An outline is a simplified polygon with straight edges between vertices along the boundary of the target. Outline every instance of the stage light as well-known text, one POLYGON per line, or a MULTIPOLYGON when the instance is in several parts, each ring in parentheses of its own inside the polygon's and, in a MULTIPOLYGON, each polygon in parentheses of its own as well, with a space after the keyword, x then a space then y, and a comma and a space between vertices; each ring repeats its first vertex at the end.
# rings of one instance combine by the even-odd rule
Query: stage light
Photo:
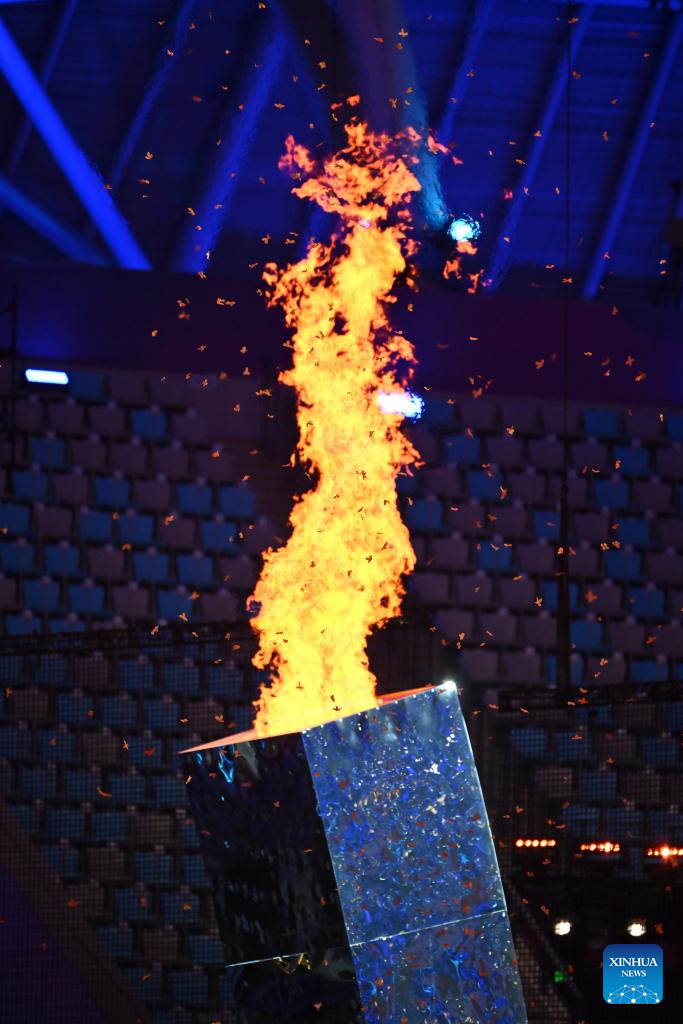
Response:
POLYGON ((377 398, 378 404, 382 412, 401 415, 408 419, 417 420, 423 415, 425 403, 423 399, 409 390, 399 392, 379 392, 377 398))
POLYGON ((559 936, 564 936, 569 934, 572 929, 572 922, 567 919, 559 919, 555 921, 553 928, 555 934, 559 936))
POLYGON ((481 226, 479 221, 467 214, 452 218, 447 227, 447 232, 450 238, 456 242, 472 241, 478 237, 481 230, 481 226))
POLYGON ((629 921, 626 928, 627 932, 631 937, 638 938, 646 934, 646 924, 644 920, 640 919, 634 919, 629 921))
POLYGON ((65 371, 36 368, 25 368, 25 378, 28 383, 61 386, 67 386, 69 382, 69 376, 65 371))
POLYGON ((547 839, 517 838, 514 845, 518 848, 553 848, 557 845, 557 841, 554 839, 547 839))
POLYGON ((581 843, 579 849, 582 852, 588 852, 608 855, 620 853, 620 845, 621 844, 609 841, 599 841, 601 842, 581 843))

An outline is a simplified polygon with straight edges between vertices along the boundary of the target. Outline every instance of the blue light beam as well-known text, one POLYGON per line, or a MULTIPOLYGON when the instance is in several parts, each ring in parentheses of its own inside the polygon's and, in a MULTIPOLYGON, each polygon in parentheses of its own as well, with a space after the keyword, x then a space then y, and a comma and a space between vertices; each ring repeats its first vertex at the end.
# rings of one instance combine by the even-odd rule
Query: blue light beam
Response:
POLYGON ((77 144, 2 20, 0 18, 0 69, 26 111, 51 153, 100 232, 109 249, 119 265, 131 269, 150 269, 150 264, 112 200, 101 179, 77 144))

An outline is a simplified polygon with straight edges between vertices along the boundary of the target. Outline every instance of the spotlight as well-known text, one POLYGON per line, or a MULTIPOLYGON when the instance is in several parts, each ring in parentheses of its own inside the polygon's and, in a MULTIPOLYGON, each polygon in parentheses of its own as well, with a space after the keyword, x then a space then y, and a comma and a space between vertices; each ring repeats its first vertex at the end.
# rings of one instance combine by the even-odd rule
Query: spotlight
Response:
POLYGON ((572 929, 572 922, 567 919, 559 919, 555 921, 553 928, 555 934, 559 936, 564 936, 569 934, 572 929))
POLYGON ((481 229, 480 222, 468 214, 463 214, 451 219, 447 227, 447 234, 453 241, 458 242, 470 241, 475 239, 479 236, 481 229))
POLYGON ((377 398, 378 405, 383 413, 399 414, 408 419, 417 420, 423 415, 425 403, 423 399, 409 390, 399 392, 379 392, 377 398))
POLYGON ((26 381, 31 384, 67 386, 69 382, 69 377, 66 371, 37 368, 26 368, 24 372, 26 381))
POLYGON ((629 921, 626 928, 628 934, 633 937, 636 938, 642 937, 646 932, 646 924, 644 920, 640 919, 634 919, 629 921))

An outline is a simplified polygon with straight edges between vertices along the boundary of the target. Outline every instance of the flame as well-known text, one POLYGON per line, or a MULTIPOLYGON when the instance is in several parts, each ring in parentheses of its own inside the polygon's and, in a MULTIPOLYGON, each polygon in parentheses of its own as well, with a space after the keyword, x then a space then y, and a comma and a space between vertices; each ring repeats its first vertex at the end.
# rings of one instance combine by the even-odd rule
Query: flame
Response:
POLYGON ((400 612, 404 575, 414 568, 415 556, 397 505, 396 476, 419 457, 400 429, 403 416, 381 412, 377 394, 400 392, 411 375, 415 357, 410 341, 390 328, 386 309, 395 280, 417 247, 410 237, 410 195, 421 187, 410 169, 418 136, 411 129, 394 138, 373 133, 361 122, 346 125, 347 146, 318 165, 307 149, 288 138, 282 163, 300 179, 318 169, 293 191, 339 217, 339 225, 329 245, 311 241, 305 259, 281 269, 269 263, 264 272, 270 305, 282 305, 287 325, 292 327, 292 367, 279 378, 297 394, 298 456, 314 481, 314 487, 295 500, 289 521, 293 531, 285 546, 265 552, 263 570, 249 601, 260 642, 254 665, 269 670, 270 685, 261 687, 254 726, 259 735, 296 731, 375 705, 375 682, 366 653, 367 635, 400 612))

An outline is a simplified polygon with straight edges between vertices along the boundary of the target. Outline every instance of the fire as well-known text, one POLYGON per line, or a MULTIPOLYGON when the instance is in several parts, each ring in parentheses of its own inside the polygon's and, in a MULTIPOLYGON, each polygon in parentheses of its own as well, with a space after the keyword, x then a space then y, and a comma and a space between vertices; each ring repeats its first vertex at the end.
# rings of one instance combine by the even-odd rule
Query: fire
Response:
POLYGON ((296 389, 299 458, 314 482, 311 489, 295 500, 290 519, 292 534, 285 545, 265 553, 262 573, 250 600, 260 644, 253 663, 270 671, 270 686, 261 687, 254 729, 261 735, 295 731, 373 706, 376 681, 367 663, 366 640, 371 631, 399 613, 404 590, 402 577, 414 568, 415 556, 397 505, 396 476, 419 457, 400 429, 403 415, 381 411, 378 394, 401 392, 413 372, 414 356, 411 342, 390 327, 386 309, 396 277, 407 269, 406 258, 416 250, 410 232, 409 198, 420 186, 410 167, 417 159, 411 154, 418 137, 412 130, 394 138, 373 133, 356 121, 346 127, 347 146, 318 165, 309 151, 289 138, 281 163, 303 181, 293 192, 338 215, 340 223, 329 245, 311 242, 305 259, 281 269, 267 264, 264 274, 270 304, 283 306, 287 325, 292 327, 292 368, 280 376, 283 383, 296 389))

